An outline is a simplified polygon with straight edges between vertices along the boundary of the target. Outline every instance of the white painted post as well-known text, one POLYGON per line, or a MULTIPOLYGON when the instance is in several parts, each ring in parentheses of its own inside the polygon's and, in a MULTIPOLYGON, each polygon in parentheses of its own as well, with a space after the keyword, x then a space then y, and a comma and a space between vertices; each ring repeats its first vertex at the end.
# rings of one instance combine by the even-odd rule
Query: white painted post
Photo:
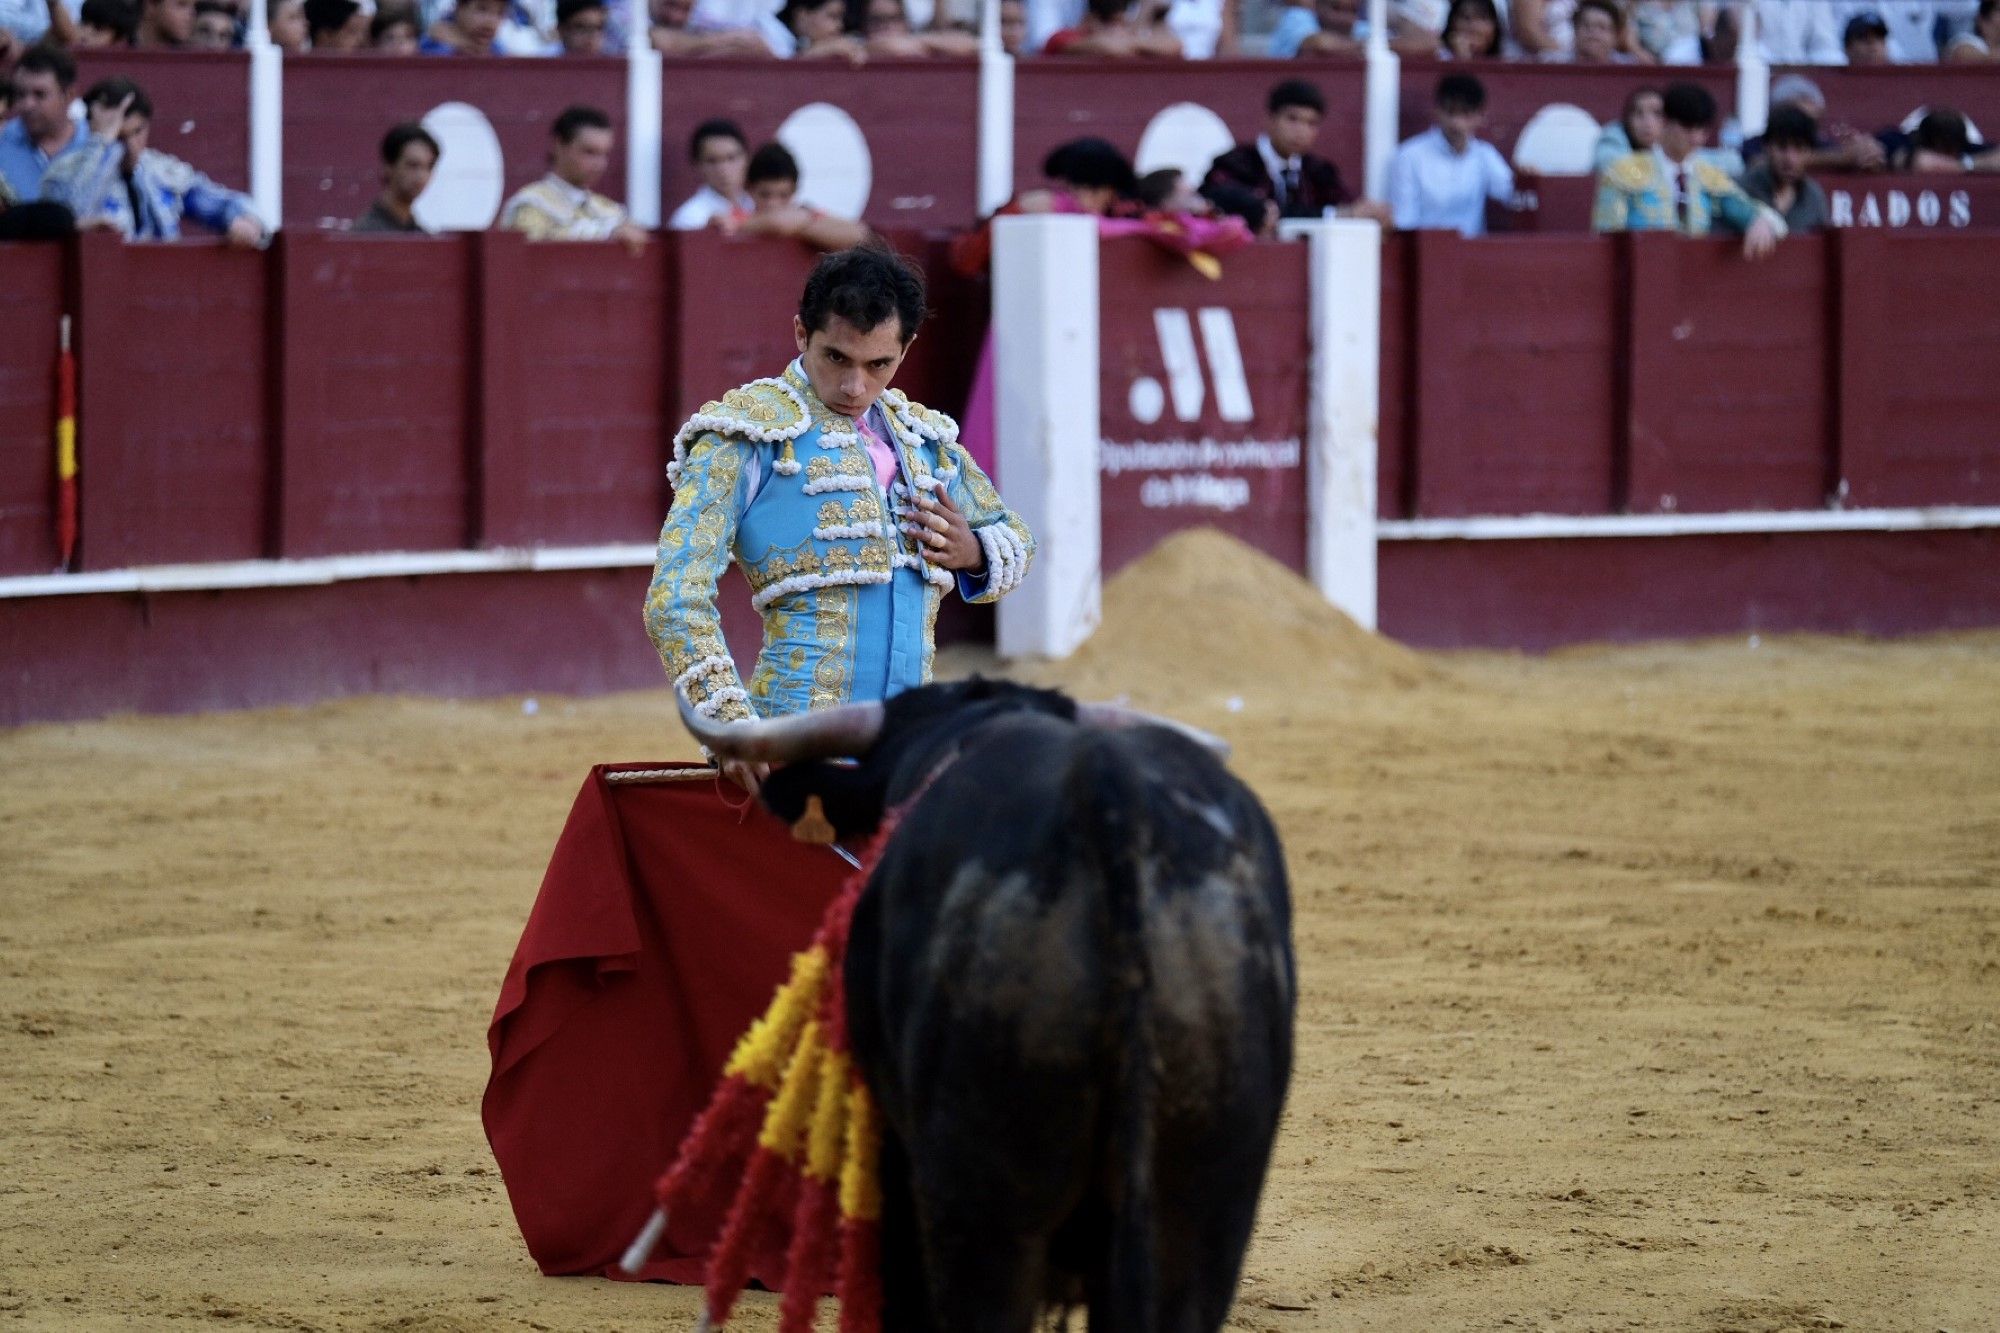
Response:
POLYGON ((650 15, 641 5, 641 11, 647 13, 646 22, 631 32, 628 54, 626 117, 627 149, 627 209, 635 224, 648 229, 658 228, 662 222, 663 140, 663 57, 650 41, 650 15))
POLYGON ((279 228, 282 217, 283 110, 283 51, 269 39, 264 0, 250 0, 252 31, 248 47, 250 58, 249 95, 250 160, 248 165, 251 200, 268 233, 279 228))
POLYGON ((1101 618, 1099 439, 1099 293, 1097 224, 1091 216, 1000 217, 993 224, 993 343, 996 385, 996 460, 999 480, 1010 505, 1029 524, 1038 548, 1027 580, 998 604, 997 645, 1002 657, 1067 657, 1091 635, 1101 618))
POLYGON ((999 0, 985 0, 982 10, 979 92, 977 207, 981 216, 989 215, 1004 205, 1013 195, 1014 155, 1014 60, 1001 48, 999 28, 999 0))
POLYGON ((1309 517, 1308 574, 1327 599, 1363 627, 1373 630, 1377 623, 1377 476, 1380 338, 1381 228, 1370 220, 1328 220, 1311 225, 1308 233, 1311 339, 1307 471, 1309 517))
POLYGON ((1368 0, 1369 34, 1366 49, 1366 73, 1364 115, 1364 193, 1369 199, 1384 200, 1387 196, 1389 170, 1399 140, 1400 96, 1400 58, 1388 45, 1388 8, 1386 0, 1368 0))
POLYGON ((1745 4, 1739 10, 1740 35, 1737 53, 1737 123, 1745 138, 1761 134, 1767 129, 1770 91, 1770 67, 1765 57, 1755 7, 1745 4))

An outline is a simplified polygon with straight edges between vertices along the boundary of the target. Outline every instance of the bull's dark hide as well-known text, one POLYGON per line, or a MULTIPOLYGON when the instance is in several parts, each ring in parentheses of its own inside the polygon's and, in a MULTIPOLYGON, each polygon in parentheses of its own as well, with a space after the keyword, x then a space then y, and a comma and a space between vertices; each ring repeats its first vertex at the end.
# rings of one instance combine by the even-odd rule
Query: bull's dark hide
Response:
POLYGON ((1286 872, 1273 826, 1253 795, 1205 748, 1164 727, 1085 727, 1063 695, 982 681, 916 690, 888 702, 879 740, 857 765, 803 764, 774 773, 765 797, 786 818, 817 793, 843 836, 873 829, 883 810, 921 792, 900 823, 855 914, 845 973, 853 1052, 884 1112, 884 1286, 888 1329, 1026 1331, 1046 1304, 1086 1305, 1093 1333, 1218 1329, 1233 1298, 1289 1076, 1295 991, 1286 872))

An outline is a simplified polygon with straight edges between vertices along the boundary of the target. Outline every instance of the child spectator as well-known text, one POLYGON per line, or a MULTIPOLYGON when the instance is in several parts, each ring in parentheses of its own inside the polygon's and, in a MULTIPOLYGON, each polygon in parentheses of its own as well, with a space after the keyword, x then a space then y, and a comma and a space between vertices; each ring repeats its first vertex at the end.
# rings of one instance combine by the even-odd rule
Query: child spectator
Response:
POLYGON ((383 54, 398 55, 414 55, 420 53, 419 23, 416 14, 408 9, 386 7, 378 11, 370 23, 369 42, 371 49, 383 54))
POLYGON ((1389 201, 1395 224, 1399 229, 1450 229, 1468 237, 1484 235, 1487 200, 1507 201, 1515 191, 1513 173, 1494 146, 1476 137, 1484 121, 1485 90, 1477 79, 1467 74, 1448 74, 1439 81, 1434 98, 1434 128, 1401 144, 1390 166, 1389 201))
POLYGON ((543 178, 519 191, 504 205, 499 224, 502 229, 519 231, 533 240, 621 240, 635 255, 644 249, 646 233, 630 221, 623 207, 593 190, 608 169, 615 140, 609 115, 594 107, 572 106, 559 115, 552 126, 551 171, 543 178))
POLYGON ((183 161, 148 146, 153 110, 147 94, 128 78, 116 77, 96 83, 84 96, 90 130, 84 149, 68 155, 51 167, 43 183, 43 197, 68 205, 81 229, 100 227, 116 231, 127 240, 179 240, 184 217, 225 235, 234 246, 261 246, 267 234, 248 197, 218 185, 183 161))
POLYGON ((1181 40, 1165 22, 1165 8, 1148 3, 1144 19, 1132 18, 1127 0, 1088 0, 1086 11, 1079 25, 1052 33, 1042 50, 1045 55, 1118 59, 1141 58, 1177 59, 1184 55, 1181 40))
POLYGON ((1454 60, 1497 59, 1503 55, 1505 39, 1504 23, 1494 0, 1452 0, 1442 35, 1440 55, 1454 60))
POLYGON ((187 49, 221 51, 235 49, 238 37, 235 12, 221 0, 196 0, 193 25, 187 45, 187 49))
POLYGON ((87 137, 68 116, 76 74, 75 61, 62 49, 45 43, 31 47, 21 57, 13 72, 14 115, 0 127, 0 178, 18 201, 28 202, 39 198, 44 176, 55 163, 84 149, 87 137))
POLYGON ((1823 188, 1805 174, 1817 140, 1817 126, 1806 112, 1793 104, 1772 109, 1764 137, 1765 151, 1759 161, 1748 168, 1740 180, 1745 193, 1756 202, 1770 206, 1785 223, 1787 234, 1807 234, 1827 227, 1829 219, 1827 200, 1823 188))
POLYGON ((722 218, 740 222, 754 211, 754 202, 745 190, 745 178, 748 149, 744 133, 732 120, 712 119, 699 124, 690 139, 690 159, 704 183, 670 215, 668 226, 677 230, 699 230, 722 218))
POLYGON ((385 136, 380 148, 383 190, 366 212, 356 219, 351 229, 357 233, 430 233, 414 216, 413 207, 428 185, 441 152, 436 140, 419 124, 411 122, 394 126, 385 136))
POLYGON ((267 0, 267 28, 271 42, 289 55, 302 54, 307 48, 309 33, 303 0, 267 0))
POLYGON ((556 11, 558 36, 562 54, 570 56, 599 56, 605 53, 608 12, 604 0, 558 0, 556 11))
POLYGON ((134 44, 140 48, 179 49, 186 46, 192 34, 195 14, 195 0, 142 0, 134 44))
POLYGON ((363 49, 367 42, 371 20, 370 13, 356 0, 305 0, 305 12, 309 33, 310 49, 316 52, 349 52, 363 49))
POLYGON ((1704 237, 1720 227, 1743 234, 1745 258, 1761 259, 1773 251, 1785 225, 1774 209, 1754 201, 1719 167, 1698 157, 1716 117, 1715 98, 1697 84, 1671 85, 1662 97, 1664 120, 1659 143, 1648 152, 1636 152, 1612 162, 1599 176, 1592 228, 1600 232, 1659 230, 1704 237))
POLYGON ((1843 32, 1842 45, 1846 63, 1851 66, 1885 65, 1891 63, 1888 24, 1879 13, 1869 10, 1856 14, 1847 21, 1843 32))
POLYGON ((508 12, 507 0, 459 0, 452 12, 434 24, 418 46, 421 53, 433 55, 489 56, 498 54, 495 43, 508 12))
POLYGON ((795 158, 781 144, 773 143, 761 147, 750 159, 747 171, 748 189, 755 207, 749 217, 736 221, 727 214, 716 220, 727 233, 738 235, 791 237, 823 250, 842 250, 867 242, 871 234, 867 226, 795 202, 799 173, 795 158))
POLYGON ((1960 34, 1951 41, 1944 58, 1951 63, 1979 63, 2000 60, 2000 0, 1980 0, 1977 14, 1970 32, 1960 34))
POLYGON ((1640 87, 1629 94, 1619 120, 1604 126, 1594 152, 1594 169, 1600 173, 1612 162, 1636 152, 1650 151, 1658 141, 1664 121, 1661 90, 1651 87, 1640 87))
POLYGON ((1252 227, 1260 234, 1272 235, 1280 218, 1306 218, 1332 215, 1370 217, 1386 224, 1391 218, 1386 206, 1368 201, 1355 201, 1347 191, 1333 162, 1312 153, 1324 118, 1324 100, 1316 86, 1302 80, 1287 80, 1276 85, 1268 95, 1266 131, 1253 142, 1239 145, 1216 158, 1203 182, 1202 193, 1224 211, 1246 217, 1245 195, 1262 204, 1263 222, 1252 227))

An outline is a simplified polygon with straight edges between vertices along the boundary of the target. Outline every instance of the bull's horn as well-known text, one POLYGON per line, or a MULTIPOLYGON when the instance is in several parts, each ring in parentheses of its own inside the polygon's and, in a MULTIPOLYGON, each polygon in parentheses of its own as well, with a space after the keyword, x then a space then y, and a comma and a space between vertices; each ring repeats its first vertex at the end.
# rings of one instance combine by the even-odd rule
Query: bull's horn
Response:
POLYGON ((1176 720, 1128 707, 1121 703, 1079 703, 1078 720, 1087 725, 1114 729, 1142 725, 1159 726, 1175 732, 1225 758, 1232 752, 1229 743, 1216 735, 1176 720))
POLYGON ((857 756, 871 747, 882 730, 882 705, 878 702, 857 703, 780 718, 725 722, 699 715, 682 686, 676 692, 683 725, 716 759, 768 763, 787 763, 817 758, 857 756))

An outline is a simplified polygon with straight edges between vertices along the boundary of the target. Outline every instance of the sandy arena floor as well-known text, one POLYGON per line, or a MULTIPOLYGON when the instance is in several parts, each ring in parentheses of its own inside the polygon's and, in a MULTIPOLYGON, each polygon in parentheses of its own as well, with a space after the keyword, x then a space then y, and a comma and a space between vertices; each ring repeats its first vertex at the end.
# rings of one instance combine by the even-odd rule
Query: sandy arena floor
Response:
MULTIPOLYGON (((1232 712, 1222 667, 1181 685, 1155 669, 1134 692, 1238 741, 1238 766, 1278 815, 1293 865, 1304 998, 1294 1094, 1233 1327, 1245 1329, 1996 1329, 2000 1317, 2000 634, 1889 644, 1797 639, 1427 661, 1361 642, 1303 689, 1243 688, 1232 712)), ((478 1123, 486 1020, 549 849, 587 764, 687 753, 663 692, 574 702, 363 700, 303 710, 21 729, 0 744, 0 1326, 464 1330, 682 1327, 691 1322, 692 1292, 539 1277, 522 1248, 478 1123)), ((737 1326, 772 1328, 770 1298, 750 1298, 737 1326)), ((1099 654, 1075 678, 1116 673, 1099 654)))

